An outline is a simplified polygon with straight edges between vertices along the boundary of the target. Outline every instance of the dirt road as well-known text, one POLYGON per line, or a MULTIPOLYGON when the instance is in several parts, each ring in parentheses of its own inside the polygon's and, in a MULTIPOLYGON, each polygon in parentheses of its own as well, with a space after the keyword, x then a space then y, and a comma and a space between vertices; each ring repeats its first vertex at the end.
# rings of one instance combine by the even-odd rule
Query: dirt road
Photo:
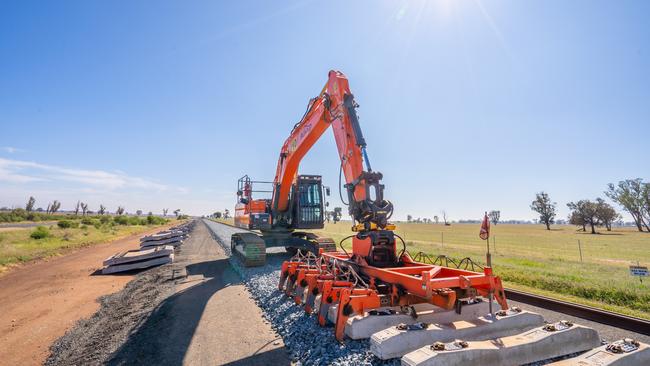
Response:
POLYGON ((55 344, 53 353, 48 361, 49 365, 106 364, 113 365, 152 364, 165 365, 286 365, 290 363, 282 341, 263 318, 262 312, 251 298, 240 278, 232 269, 224 252, 211 236, 204 224, 198 223, 187 240, 180 246, 173 264, 142 272, 124 290, 102 299, 102 306, 98 313, 86 321, 81 322, 55 344))
MULTIPOLYGON (((91 274, 100 268, 104 259, 116 252, 137 248, 140 234, 103 244, 99 244, 84 248, 64 256, 24 265, 0 277, 0 359, 0 364, 15 365, 41 365, 48 355, 50 345, 78 320, 92 315, 100 307, 96 300, 99 296, 120 291, 134 276, 92 276, 91 274)), ((156 227, 147 233, 154 233, 161 229, 156 227)))

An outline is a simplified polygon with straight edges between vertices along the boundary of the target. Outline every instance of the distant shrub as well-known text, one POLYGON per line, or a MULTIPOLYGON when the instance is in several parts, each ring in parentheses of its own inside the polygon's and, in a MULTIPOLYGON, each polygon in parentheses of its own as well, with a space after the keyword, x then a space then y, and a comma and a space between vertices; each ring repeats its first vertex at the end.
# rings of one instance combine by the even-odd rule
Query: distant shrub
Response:
POLYGON ((80 228, 80 229, 85 230, 89 229, 88 228, 88 226, 84 224, 85 225, 81 225, 80 228))
POLYGON ((79 223, 75 221, 65 220, 61 220, 57 222, 58 227, 63 228, 61 229, 73 228, 77 228, 79 227, 79 223))
POLYGON ((17 208, 10 211, 6 211, 0 212, 0 222, 10 222, 33 221, 41 221, 54 220, 65 219, 67 215, 61 214, 51 214, 36 212, 28 212, 22 208, 17 208))
POLYGON ((188 219, 188 215, 179 215, 178 218, 178 220, 183 220, 188 219))
POLYGON ((81 223, 81 224, 88 225, 94 225, 95 222, 96 221, 91 218, 82 218, 81 223))
POLYGON ((106 224, 110 222, 111 221, 111 217, 109 216, 101 216, 99 220, 102 224, 106 224))
POLYGON ((147 224, 147 220, 146 218, 142 218, 135 216, 131 216, 133 217, 129 217, 129 225, 145 225, 147 224))
POLYGON ((152 215, 148 215, 147 218, 147 224, 150 225, 160 225, 166 223, 167 221, 166 219, 156 216, 152 215))
POLYGON ((115 216, 113 219, 114 222, 120 225, 127 225, 129 224, 129 220, 128 217, 124 216, 115 216))
POLYGON ((41 239, 46 238, 50 236, 50 232, 49 231, 46 227, 42 226, 38 226, 31 232, 30 237, 34 239, 41 239))

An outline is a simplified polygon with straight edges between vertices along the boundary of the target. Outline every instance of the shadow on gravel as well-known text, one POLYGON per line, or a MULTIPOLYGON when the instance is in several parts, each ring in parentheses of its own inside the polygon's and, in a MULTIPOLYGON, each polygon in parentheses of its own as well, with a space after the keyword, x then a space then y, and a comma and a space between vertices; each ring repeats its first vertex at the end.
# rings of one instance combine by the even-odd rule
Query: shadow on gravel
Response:
POLYGON ((192 264, 186 267, 188 277, 201 275, 204 279, 199 283, 173 295, 164 300, 138 328, 131 334, 123 345, 116 351, 108 362, 109 365, 130 365, 139 364, 162 365, 181 365, 186 354, 191 341, 208 301, 215 293, 228 286, 241 283, 239 277, 231 270, 227 258, 192 264))
POLYGON ((270 365, 269 360, 281 360, 286 358, 286 350, 283 348, 276 348, 276 349, 254 354, 254 355, 229 363, 223 364, 223 366, 240 366, 263 365, 270 365))

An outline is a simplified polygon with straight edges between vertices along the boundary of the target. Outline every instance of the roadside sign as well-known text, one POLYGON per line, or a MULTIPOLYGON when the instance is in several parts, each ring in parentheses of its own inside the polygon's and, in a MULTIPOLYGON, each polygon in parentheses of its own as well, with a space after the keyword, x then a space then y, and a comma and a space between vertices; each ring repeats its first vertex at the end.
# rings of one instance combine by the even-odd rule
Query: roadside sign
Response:
POLYGON ((650 276, 648 269, 649 268, 645 266, 631 265, 629 266, 630 274, 633 276, 647 277, 650 276))

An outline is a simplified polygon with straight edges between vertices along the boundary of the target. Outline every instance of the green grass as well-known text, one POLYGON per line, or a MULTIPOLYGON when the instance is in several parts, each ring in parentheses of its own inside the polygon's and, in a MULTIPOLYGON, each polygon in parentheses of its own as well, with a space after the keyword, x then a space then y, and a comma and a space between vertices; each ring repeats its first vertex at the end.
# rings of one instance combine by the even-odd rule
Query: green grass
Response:
POLYGON ((37 259, 58 255, 67 250, 84 247, 94 244, 106 242, 149 230, 154 226, 141 226, 105 225, 97 227, 89 226, 82 228, 61 228, 56 225, 48 226, 49 236, 41 239, 35 239, 30 236, 35 229, 19 229, 0 232, 0 274, 13 265, 37 259))
MULTIPOLYGON (((573 226, 556 226, 549 232, 541 225, 492 225, 491 247, 495 272, 504 280, 507 287, 523 290, 650 319, 650 277, 641 284, 638 278, 630 276, 628 266, 640 262, 642 266, 650 264, 650 234, 638 232, 631 228, 614 228, 612 232, 603 231, 596 235, 579 232, 573 226), (577 240, 581 243, 583 258, 581 263, 577 240), (492 242, 496 238, 496 249, 492 242)), ((408 251, 413 255, 420 251, 434 255, 443 254, 456 258, 470 257, 480 263, 485 263, 486 242, 478 238, 479 224, 455 224, 451 226, 428 224, 398 223, 396 232, 406 240, 408 251)), ((350 234, 350 222, 328 223, 324 230, 317 230, 318 235, 331 237, 338 242, 350 234)), ((351 242, 345 241, 344 246, 349 249, 351 242)))

